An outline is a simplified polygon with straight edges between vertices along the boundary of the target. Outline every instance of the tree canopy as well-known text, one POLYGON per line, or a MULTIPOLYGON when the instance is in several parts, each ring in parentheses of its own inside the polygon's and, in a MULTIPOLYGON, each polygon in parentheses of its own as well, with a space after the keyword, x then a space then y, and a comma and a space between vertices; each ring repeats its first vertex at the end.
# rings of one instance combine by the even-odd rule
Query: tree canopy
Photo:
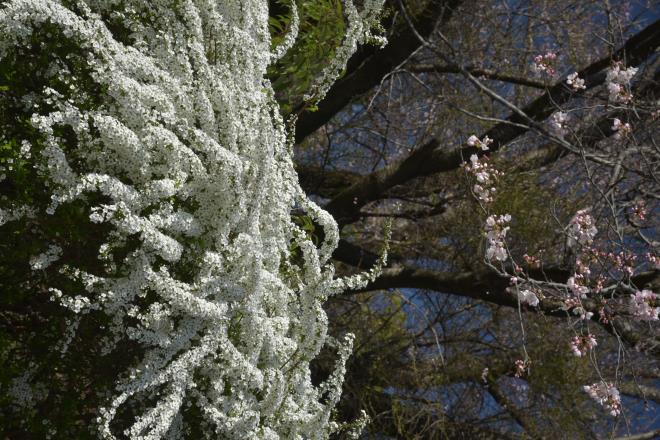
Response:
POLYGON ((658 99, 660 26, 656 4, 640 0, 385 0, 232 0, 1 0, 0 13, 0 432, 3 438, 226 438, 651 439, 659 435, 658 248, 658 99))

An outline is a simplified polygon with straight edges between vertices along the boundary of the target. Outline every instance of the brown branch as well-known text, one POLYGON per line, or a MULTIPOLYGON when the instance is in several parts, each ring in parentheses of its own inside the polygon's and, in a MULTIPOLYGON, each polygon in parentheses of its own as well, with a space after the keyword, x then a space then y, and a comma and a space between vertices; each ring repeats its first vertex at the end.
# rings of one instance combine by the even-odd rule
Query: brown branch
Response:
POLYGON ((627 395, 645 400, 652 400, 657 403, 660 403, 660 389, 646 385, 636 383, 632 381, 627 382, 621 382, 619 385, 619 389, 622 393, 627 395))
MULTIPOLYGON (((328 122, 335 115, 357 96, 367 92, 380 83, 382 78, 407 59, 421 44, 410 28, 406 27, 390 38, 390 43, 366 59, 357 67, 335 83, 318 106, 318 110, 314 112, 306 112, 301 114, 296 125, 295 140, 298 144, 306 137, 328 122)), ((446 22, 450 17, 454 9, 460 4, 462 0, 429 0, 419 15, 415 24, 418 32, 425 37, 429 36, 438 23, 446 22)), ((349 68, 359 65, 359 61, 352 59, 349 63, 349 68)), ((359 53, 354 57, 358 59, 364 58, 364 53, 359 53)))
MULTIPOLYGON (((484 69, 473 67, 466 67, 466 70, 473 75, 478 77, 531 87, 539 89, 546 89, 548 84, 539 81, 507 74, 499 73, 491 69, 484 69)), ((449 73, 458 74, 462 72, 459 67, 455 65, 441 64, 414 64, 404 69, 415 73, 449 73)))
POLYGON ((512 402, 509 399, 495 380, 488 380, 488 390, 493 398, 523 429, 528 436, 533 439, 547 439, 548 437, 543 435, 538 432, 537 425, 529 415, 522 411, 512 402))
POLYGON ((657 439, 660 435, 660 428, 655 430, 644 433, 636 434, 628 436, 617 437, 613 440, 650 440, 657 439))
POLYGON ((332 198, 346 188, 350 186, 360 179, 361 175, 350 171, 325 169, 319 166, 303 164, 296 164, 296 168, 301 186, 307 194, 313 194, 327 198, 332 198))
MULTIPOLYGON (((364 288, 355 292, 371 291, 401 288, 411 288, 424 289, 446 294, 461 296, 508 307, 518 308, 519 302, 516 294, 508 290, 509 279, 490 271, 477 272, 471 271, 456 273, 413 268, 404 265, 384 270, 381 276, 364 288)), ((583 300, 582 304, 587 311, 593 313, 592 320, 600 324, 609 332, 618 336, 630 346, 645 351, 654 356, 660 356, 660 345, 655 334, 647 337, 640 333, 638 325, 623 316, 609 317, 609 321, 602 323, 599 307, 593 300, 583 300)), ((565 317, 569 316, 562 301, 550 296, 539 298, 539 306, 533 309, 523 306, 525 311, 536 311, 548 316, 565 317)), ((529 272, 530 279, 544 279, 551 282, 564 283, 570 275, 569 271, 559 268, 546 268, 529 272)), ((656 286, 660 281, 660 271, 655 270, 636 275, 631 281, 640 288, 644 286, 656 286)))
MULTIPOLYGON (((348 224, 358 219, 360 210, 365 204, 378 199, 389 189, 416 178, 440 172, 455 170, 471 154, 483 155, 483 152, 474 147, 462 146, 451 149, 441 149, 439 139, 433 138, 404 159, 365 176, 330 201, 326 208, 337 220, 340 225, 348 224)), ((660 19, 627 41, 625 45, 614 54, 614 58, 626 58, 628 65, 638 65, 654 52, 660 43, 660 19)), ((575 93, 567 87, 564 81, 560 81, 543 94, 522 109, 523 113, 534 120, 540 122, 552 114, 558 105, 566 103, 575 93)), ((512 113, 505 122, 499 123, 482 135, 495 140, 491 147, 491 153, 497 150, 529 130, 524 125, 527 121, 518 113, 512 113)), ((610 64, 612 58, 608 56, 590 65, 579 72, 580 77, 585 79, 586 88, 590 89, 603 84, 606 74, 605 70, 610 64)))

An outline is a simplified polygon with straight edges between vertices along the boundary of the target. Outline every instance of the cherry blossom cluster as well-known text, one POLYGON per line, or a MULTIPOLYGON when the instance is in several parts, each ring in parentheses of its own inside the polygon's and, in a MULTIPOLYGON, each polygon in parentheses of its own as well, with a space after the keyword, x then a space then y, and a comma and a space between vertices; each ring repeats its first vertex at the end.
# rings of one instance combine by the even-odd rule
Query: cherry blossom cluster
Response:
POLYGON ((621 403, 620 394, 617 388, 612 383, 600 382, 589 385, 583 387, 584 391, 593 399, 601 405, 613 416, 619 415, 621 408, 621 403))
POLYGON ((532 307, 537 307, 539 304, 539 299, 532 289, 524 289, 518 291, 518 297, 521 303, 526 304, 532 307))
MULTIPOLYGON (((488 158, 484 156, 480 159, 476 154, 470 155, 470 163, 465 163, 464 167, 467 172, 474 176, 476 182, 473 187, 472 190, 480 201, 487 204, 493 202, 496 191, 496 182, 503 175, 488 162, 488 158)), ((477 141, 482 144, 490 139, 486 138, 482 141, 477 141)))
POLYGON ((586 208, 578 211, 570 221, 567 230, 567 246, 570 248, 574 248, 578 245, 585 246, 591 244, 598 231, 595 225, 595 221, 586 208))
POLYGON ((557 57, 556 53, 549 51, 544 54, 535 55, 532 67, 535 72, 545 74, 549 76, 554 76, 556 72, 555 65, 557 57))
MULTIPOLYGON (((530 287, 524 288, 519 283, 525 281, 517 276, 512 276, 510 279, 510 285, 506 290, 507 292, 516 294, 521 304, 525 304, 531 307, 537 307, 539 304, 539 298, 536 293, 534 288, 530 287)), ((523 270, 521 268, 517 268, 516 272, 520 272, 523 270)))
POLYGON ((586 336, 576 336, 571 340, 570 344, 570 348, 572 352, 575 356, 580 357, 587 355, 588 352, 592 350, 597 346, 597 342, 595 338, 591 333, 586 336))
POLYGON ((550 131, 558 137, 562 138, 569 133, 570 125, 570 119, 568 114, 564 112, 560 111, 554 113, 550 118, 549 123, 550 131))
POLYGON ((610 266, 612 273, 620 273, 628 277, 632 276, 635 270, 636 262, 639 258, 634 253, 623 251, 615 252, 609 251, 600 251, 589 246, 587 249, 591 255, 601 260, 601 262, 606 263, 610 266))
POLYGON ((609 94, 610 101, 616 103, 628 103, 632 101, 633 96, 630 92, 630 82, 638 70, 638 68, 632 67, 624 68, 624 66, 621 62, 617 62, 609 69, 606 78, 606 83, 609 94))
POLYGON ((631 295, 631 307, 633 316, 640 321, 657 321, 660 313, 660 307, 658 307, 658 295, 651 291, 646 289, 641 291, 637 291, 635 294, 631 295))
MULTIPOLYGON (((329 260, 339 240, 338 227, 330 215, 305 196, 294 169, 289 138, 265 69, 291 46, 298 28, 294 25, 280 47, 272 48, 268 24, 268 0, 101 1, 9 0, 0 8, 0 62, 6 64, 34 42, 64 39, 72 49, 65 57, 48 50, 49 68, 34 73, 45 86, 24 97, 37 138, 22 144, 21 154, 37 170, 51 196, 48 204, 17 206, 2 202, 0 224, 26 216, 41 217, 67 215, 63 207, 74 202, 84 206, 90 221, 112 229, 97 251, 105 272, 93 274, 67 263, 67 243, 51 244, 29 260, 33 270, 55 272, 82 287, 74 291, 55 284, 46 287, 53 299, 78 316, 90 312, 107 314, 111 325, 98 342, 106 354, 116 349, 118 340, 132 340, 144 347, 143 358, 120 378, 96 420, 102 438, 185 438, 184 408, 197 407, 205 431, 226 439, 324 439, 340 427, 330 419, 339 398, 353 336, 335 341, 327 337, 327 318, 321 304, 340 289, 361 287, 378 274, 385 257, 368 273, 337 280, 329 260), (325 345, 337 353, 337 363, 327 382, 312 384, 310 363, 325 345), (290 217, 297 208, 323 228, 323 241, 318 247, 290 217), (129 405, 138 417, 121 434, 113 423, 116 414, 129 405), (110 28, 127 29, 131 42, 118 41, 110 28), (129 239, 138 243, 124 254, 129 239)), ((369 0, 360 13, 350 0, 344 0, 348 36, 312 94, 318 100, 340 72, 358 43, 366 39, 383 1, 369 0)))
POLYGON ((539 268, 541 265, 541 261, 539 257, 535 256, 531 256, 527 254, 524 254, 523 257, 524 260, 527 265, 532 268, 539 268))
POLYGON ((635 220, 639 222, 644 222, 647 218, 648 214, 648 210, 646 204, 644 200, 636 200, 632 208, 632 214, 635 220))
POLYGON ((589 291, 589 289, 586 285, 586 277, 585 275, 589 272, 583 273, 577 272, 567 280, 567 285, 570 290, 575 298, 579 298, 584 299, 589 291))
POLYGON ((623 123, 619 118, 614 118, 612 127, 611 128, 614 133, 614 139, 619 140, 628 136, 632 133, 632 126, 628 123, 623 123))
POLYGON ((476 147, 482 150, 482 151, 486 151, 489 150, 489 145, 493 143, 493 139, 492 139, 487 136, 485 136, 481 141, 476 135, 472 135, 468 138, 467 143, 468 146, 476 147))
POLYGON ((526 361, 519 359, 514 362, 514 377, 515 377, 519 378, 524 376, 528 366, 526 361))
POLYGON ((486 258, 488 260, 506 261, 507 257, 507 251, 505 245, 506 234, 510 228, 507 224, 511 221, 511 217, 508 213, 504 215, 490 215, 487 219, 485 229, 487 241, 486 258))
POLYGON ((573 73, 568 75, 567 78, 566 82, 574 91, 578 91, 586 89, 585 82, 583 79, 579 78, 578 74, 579 73, 575 72, 573 73))

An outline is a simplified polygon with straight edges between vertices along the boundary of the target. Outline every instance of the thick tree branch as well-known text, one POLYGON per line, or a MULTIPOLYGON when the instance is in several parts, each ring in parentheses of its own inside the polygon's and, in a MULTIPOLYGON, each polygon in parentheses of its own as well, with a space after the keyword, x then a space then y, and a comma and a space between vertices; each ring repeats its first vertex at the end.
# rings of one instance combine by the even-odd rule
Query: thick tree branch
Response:
MULTIPOLYGON (((466 67, 466 70, 475 76, 487 79, 494 80, 531 87, 539 89, 545 89, 548 85, 543 82, 535 80, 497 72, 491 69, 485 69, 473 67, 466 67)), ((458 74, 462 72, 459 67, 455 65, 441 64, 414 64, 404 69, 415 73, 447 73, 458 74)))
POLYGON ((657 439, 660 435, 660 429, 655 430, 643 433, 627 436, 617 437, 613 440, 650 440, 657 439))
POLYGON ((296 164, 296 169, 301 185, 307 194, 313 194, 321 197, 330 198, 334 197, 346 188, 350 186, 360 179, 361 175, 353 172, 340 170, 329 170, 318 166, 302 164, 296 164))
POLYGON ((546 439, 549 438, 539 433, 535 421, 524 411, 519 409, 514 403, 510 401, 506 394, 502 390, 496 380, 488 380, 488 388, 490 393, 493 398, 523 429, 532 439, 546 439))
MULTIPOLYGON (((325 124, 351 101, 357 96, 367 92, 380 83, 383 77, 403 62, 416 50, 420 47, 421 43, 409 28, 405 27, 401 31, 391 38, 388 45, 363 61, 361 65, 336 82, 318 105, 318 111, 302 113, 296 123, 295 141, 299 142, 325 124)), ((420 14, 415 24, 418 32, 425 37, 429 36, 437 24, 445 22, 449 19, 453 11, 461 2, 460 0, 429 0, 420 14)), ((358 61, 350 60, 349 67, 359 65, 358 61)), ((363 58, 365 53, 360 53, 356 58, 363 58)))
MULTIPOLYGON (((426 289, 442 293, 466 297, 508 307, 519 308, 519 302, 516 294, 508 290, 509 279, 490 271, 479 272, 471 271, 456 273, 413 268, 404 265, 384 270, 383 274, 361 291, 369 291, 402 288, 426 289)), ((582 303, 586 310, 593 313, 593 320, 603 325, 606 330, 621 337, 628 345, 644 350, 655 356, 660 356, 660 345, 655 337, 645 338, 634 323, 622 316, 611 317, 608 323, 601 322, 599 306, 590 300, 583 300, 582 303)), ((569 316, 562 301, 551 296, 540 298, 538 307, 533 309, 547 316, 565 317, 569 316)), ((558 268, 546 268, 542 269, 529 272, 530 278, 546 280, 550 282, 564 283, 571 274, 566 270, 558 268)), ((646 286, 654 288, 660 283, 660 272, 656 270, 636 275, 631 281, 639 288, 646 286)))
POLYGON ((625 394, 630 396, 646 400, 652 400, 657 403, 660 403, 660 389, 646 385, 636 383, 632 381, 626 382, 620 382, 619 387, 620 391, 625 394))
MULTIPOLYGON (((484 154, 475 147, 461 146, 451 149, 440 148, 440 141, 435 137, 417 149, 404 159, 363 177, 332 200, 325 208, 336 218, 340 225, 348 224, 359 218, 359 211, 365 204, 378 199, 389 189, 415 178, 456 169, 471 154, 484 154)), ((621 58, 625 57, 628 65, 639 65, 660 45, 660 19, 628 40, 626 44, 614 54, 614 58, 621 58)), ((557 106, 567 102, 574 94, 562 80, 522 109, 523 113, 534 120, 540 122, 552 114, 557 106)), ((520 114, 514 113, 504 122, 499 123, 482 135, 491 137, 495 141, 491 146, 492 153, 529 130, 522 124, 526 122, 520 114)), ((606 74, 605 70, 610 64, 612 58, 608 56, 579 71, 580 78, 585 78, 586 87, 590 89, 603 84, 606 74)))

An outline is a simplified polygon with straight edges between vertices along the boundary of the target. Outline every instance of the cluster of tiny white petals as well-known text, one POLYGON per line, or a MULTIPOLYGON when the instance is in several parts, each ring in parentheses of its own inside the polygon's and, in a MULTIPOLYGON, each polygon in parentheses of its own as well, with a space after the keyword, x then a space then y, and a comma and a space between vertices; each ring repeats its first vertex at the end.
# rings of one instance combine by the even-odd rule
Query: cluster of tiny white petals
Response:
POLYGON ((657 321, 660 313, 660 307, 655 307, 651 304, 656 304, 657 299, 657 295, 651 291, 646 289, 641 291, 637 291, 634 295, 631 296, 631 302, 632 312, 635 318, 641 321, 657 321))
POLYGON ((599 382, 601 383, 595 383, 591 385, 587 385, 583 387, 584 391, 593 399, 606 409, 612 416, 617 416, 621 410, 621 403, 620 394, 617 388, 612 383, 599 382))
POLYGON ((632 67, 624 68, 623 63, 615 63, 608 71, 606 78, 606 83, 609 94, 609 98, 611 102, 629 103, 633 98, 633 97, 629 90, 630 82, 637 72, 638 68, 632 67))
POLYGON ((276 47, 271 56, 272 61, 276 61, 283 57, 294 44, 297 38, 299 30, 299 18, 298 9, 295 0, 290 0, 291 12, 291 17, 289 25, 290 27, 282 42, 276 47))
POLYGON ((13 404, 26 409, 32 409, 38 402, 42 400, 48 395, 48 391, 43 383, 32 384, 36 368, 31 367, 20 375, 12 380, 7 391, 8 394, 11 398, 13 404))
MULTIPOLYGON (((78 315, 93 310, 110 316, 109 334, 100 341, 104 354, 113 350, 121 339, 129 338, 144 346, 144 357, 116 385, 116 393, 100 411, 97 421, 102 438, 123 438, 112 421, 125 404, 136 410, 137 418, 122 434, 133 439, 184 438, 184 407, 198 406, 205 428, 219 438, 315 439, 328 437, 339 426, 329 420, 340 393, 353 337, 331 344, 339 357, 333 374, 319 386, 312 385, 310 362, 327 342, 327 318, 321 304, 335 291, 362 286, 379 274, 386 256, 368 273, 337 280, 329 260, 340 238, 335 220, 305 196, 294 169, 286 130, 265 72, 294 43, 297 31, 297 12, 293 1, 291 31, 273 52, 268 25, 268 0, 103 1, 9 0, 0 7, 0 62, 40 37, 45 24, 75 49, 63 59, 53 52, 53 61, 44 78, 66 78, 65 87, 49 86, 32 92, 48 105, 33 107, 30 122, 43 141, 21 146, 22 157, 31 161, 51 193, 47 206, 17 206, 0 211, 0 224, 26 216, 63 215, 62 207, 73 202, 84 204, 89 221, 113 230, 97 252, 107 272, 94 274, 66 264, 67 243, 61 242, 29 261, 35 271, 59 264, 59 273, 84 286, 85 292, 68 293, 50 285, 51 298, 78 315), (291 212, 300 208, 323 229, 324 240, 318 248, 292 219, 291 212), (96 88, 105 91, 94 105, 69 63, 77 53, 96 88), (116 40, 107 23, 112 18, 130 33, 130 44, 116 40), (130 240, 139 243, 121 259, 112 255, 130 240), (75 146, 60 136, 64 128, 74 135, 75 146)), ((347 37, 311 94, 318 100, 340 73, 358 44, 366 40, 383 0, 366 0, 362 13, 346 0, 347 37)))
POLYGON ((568 76, 566 81, 569 86, 575 91, 578 91, 586 89, 585 82, 583 79, 579 78, 578 74, 579 73, 575 72, 568 76))
POLYGON ((347 63, 359 44, 369 41, 382 45, 386 43, 385 38, 374 35, 372 31, 376 24, 381 9, 385 0, 364 0, 362 11, 358 11, 351 0, 342 0, 346 17, 348 24, 342 44, 336 51, 334 58, 329 63, 304 97, 305 101, 317 102, 324 97, 329 89, 345 68, 347 63))
POLYGON ((17 207, 6 208, 4 209, 0 208, 0 226, 11 221, 19 220, 25 217, 29 218, 33 218, 36 214, 37 211, 33 208, 29 206, 15 206, 17 207))
POLYGON ((41 270, 45 269, 60 258, 62 254, 62 248, 55 244, 49 246, 49 247, 45 252, 31 258, 29 263, 32 270, 41 270))
POLYGON ((586 336, 576 336, 571 340, 570 345, 571 352, 576 356, 579 357, 585 356, 589 351, 593 350, 596 345, 597 347, 597 342, 595 338, 591 333, 586 336))
POLYGON ((485 227, 487 240, 486 259, 489 260, 505 261, 507 259, 508 253, 505 246, 505 241, 506 235, 510 227, 505 225, 511 221, 511 217, 508 213, 504 215, 491 215, 487 218, 485 227))

